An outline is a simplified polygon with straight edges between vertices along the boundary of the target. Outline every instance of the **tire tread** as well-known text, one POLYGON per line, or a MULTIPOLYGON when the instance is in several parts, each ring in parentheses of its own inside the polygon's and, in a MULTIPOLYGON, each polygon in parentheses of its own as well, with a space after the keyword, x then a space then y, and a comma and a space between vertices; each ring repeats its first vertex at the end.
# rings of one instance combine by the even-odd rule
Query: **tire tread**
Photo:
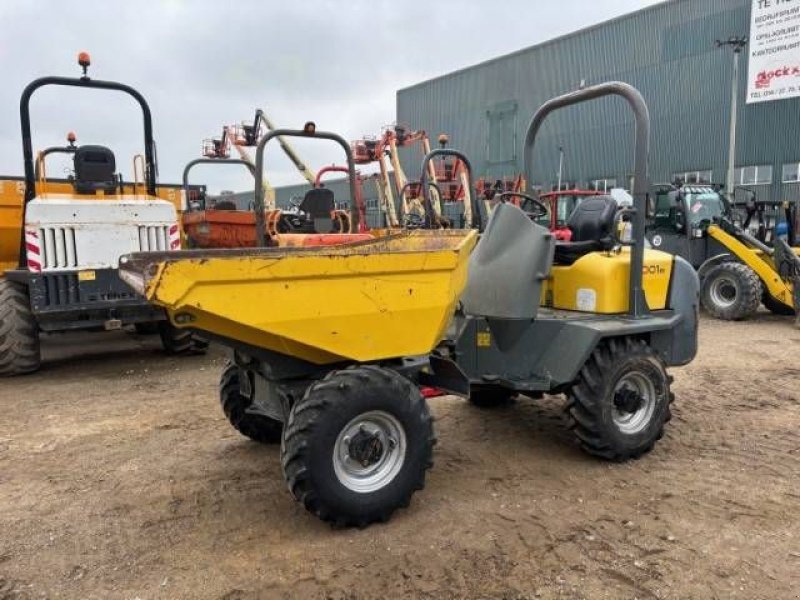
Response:
POLYGON ((40 367, 41 361, 38 325, 31 311, 29 298, 25 286, 0 277, 0 377, 20 375, 37 371, 40 367))
POLYGON ((432 425, 432 419, 422 394, 408 394, 410 382, 403 376, 391 370, 371 365, 360 365, 328 373, 324 378, 310 385, 303 397, 292 409, 284 433, 281 451, 281 462, 288 487, 295 499, 303 505, 305 509, 319 518, 338 527, 358 526, 363 527, 372 522, 386 522, 397 507, 408 507, 413 493, 424 488, 426 471, 433 465, 432 449, 436 441, 432 425), (378 386, 390 388, 408 397, 411 409, 420 415, 419 426, 426 429, 424 452, 426 456, 424 466, 414 483, 395 504, 368 518, 336 513, 317 493, 312 484, 307 465, 309 440, 320 422, 325 419, 327 412, 335 410, 339 404, 347 402, 345 392, 352 387, 374 384, 378 386))
POLYGON ((247 413, 246 410, 251 401, 241 395, 239 389, 239 369, 235 364, 227 363, 219 382, 219 394, 223 412, 230 423, 238 432, 254 441, 265 444, 275 444, 281 441, 283 425, 280 421, 261 415, 247 413))
POLYGON ((164 349, 169 355, 182 356, 204 354, 208 348, 209 342, 191 330, 176 327, 166 320, 158 322, 158 332, 164 349))
POLYGON ((757 274, 746 264, 735 261, 725 261, 712 269, 703 279, 701 294, 702 305, 710 315, 721 320, 743 320, 753 316, 757 311, 762 299, 763 285, 757 274), (720 307, 714 304, 709 297, 710 293, 709 289, 711 281, 721 273, 726 273, 737 280, 740 296, 735 304, 729 307, 720 307))
POLYGON ((566 415, 569 427, 573 432, 581 448, 589 454, 617 462, 638 458, 652 450, 655 441, 663 436, 664 424, 671 419, 670 407, 675 398, 669 387, 672 378, 666 377, 667 404, 663 421, 650 442, 634 450, 618 450, 604 437, 601 417, 603 397, 604 375, 612 364, 626 357, 633 357, 661 361, 656 352, 643 340, 627 337, 622 339, 613 339, 597 347, 581 370, 578 380, 571 388, 566 408, 566 415))

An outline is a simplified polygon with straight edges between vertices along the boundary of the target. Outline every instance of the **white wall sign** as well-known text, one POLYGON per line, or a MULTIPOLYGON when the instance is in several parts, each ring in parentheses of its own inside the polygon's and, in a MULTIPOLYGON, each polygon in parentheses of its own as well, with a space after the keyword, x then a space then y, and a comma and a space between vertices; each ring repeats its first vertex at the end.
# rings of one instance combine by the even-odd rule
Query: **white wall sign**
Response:
POLYGON ((749 41, 749 56, 747 104, 792 98, 800 96, 800 0, 753 0, 749 41))

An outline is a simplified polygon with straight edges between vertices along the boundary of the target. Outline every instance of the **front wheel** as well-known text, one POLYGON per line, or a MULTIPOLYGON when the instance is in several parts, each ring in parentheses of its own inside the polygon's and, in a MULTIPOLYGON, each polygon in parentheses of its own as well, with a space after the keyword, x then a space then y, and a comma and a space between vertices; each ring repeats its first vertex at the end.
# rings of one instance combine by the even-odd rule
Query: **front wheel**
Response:
POLYGON ((0 278, 0 377, 20 375, 33 372, 39 369, 41 360, 40 349, 39 330, 35 319, 31 311, 29 298, 26 287, 18 283, 10 281, 4 278, 0 278))
POLYGON ((740 320, 748 318, 755 314, 761 302, 762 294, 762 286, 761 281, 755 272, 748 266, 742 263, 730 261, 722 263, 710 270, 703 279, 701 287, 701 302, 706 311, 714 317, 723 320, 740 320))
POLYGON ((661 359, 644 341, 626 338, 611 340, 597 347, 581 370, 577 381, 570 390, 567 412, 571 427, 581 447, 589 453, 610 460, 621 461, 638 457, 650 451, 663 434, 664 426, 671 418, 670 405, 674 398, 670 390, 671 380, 661 359))
POLYGON ((397 508, 407 506, 413 493, 424 487, 426 471, 432 466, 432 449, 435 442, 431 416, 419 388, 403 376, 391 370, 364 365, 331 373, 308 388, 303 398, 292 407, 284 433, 281 456, 284 474, 291 493, 309 511, 321 519, 342 526, 364 526, 377 521, 386 521, 397 508))

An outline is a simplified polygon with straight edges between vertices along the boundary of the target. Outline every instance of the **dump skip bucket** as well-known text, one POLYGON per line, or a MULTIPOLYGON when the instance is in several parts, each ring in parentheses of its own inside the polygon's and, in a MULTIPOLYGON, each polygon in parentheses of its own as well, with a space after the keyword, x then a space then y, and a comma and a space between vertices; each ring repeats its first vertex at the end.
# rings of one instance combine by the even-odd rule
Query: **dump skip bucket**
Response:
POLYGON ((174 324, 203 330, 229 340, 244 343, 318 364, 346 361, 364 362, 428 353, 440 342, 467 279, 467 260, 477 240, 477 232, 460 230, 430 231, 419 230, 353 244, 332 247, 199 250, 162 253, 137 253, 122 258, 119 269, 124 280, 154 303, 165 308, 174 324))

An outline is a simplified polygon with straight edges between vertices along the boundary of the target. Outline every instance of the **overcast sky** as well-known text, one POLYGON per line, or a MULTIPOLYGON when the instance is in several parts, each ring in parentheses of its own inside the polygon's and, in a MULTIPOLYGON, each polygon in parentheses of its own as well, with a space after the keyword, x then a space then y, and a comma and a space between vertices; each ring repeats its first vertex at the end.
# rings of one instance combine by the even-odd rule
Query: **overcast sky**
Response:
MULTIPOLYGON (((0 0, 0 60, 3 76, 0 98, 0 174, 21 175, 23 170, 18 112, 20 92, 31 79, 46 75, 79 76, 75 55, 82 49, 92 53, 91 76, 128 83, 144 94, 151 106, 158 149, 161 182, 179 182, 184 164, 200 155, 202 139, 220 134, 223 124, 251 118, 256 106, 262 107, 278 126, 299 127, 308 119, 351 140, 380 130, 395 119, 395 90, 657 3, 653 0, 496 0, 490 1, 452 0, 138 0, 134 2, 118 0, 0 0)), ((32 107, 34 149, 63 144, 67 130, 76 130, 80 142, 105 144, 116 152, 118 169, 130 178, 132 155, 142 149, 141 119, 134 102, 114 92, 46 88, 35 95, 32 107)), ((191 182, 208 184, 211 190, 251 188, 252 178, 232 167, 198 167, 191 182)), ((267 152, 267 176, 275 185, 302 181, 276 146, 267 152)), ((295 146, 313 169, 342 159, 342 154, 330 145, 305 141, 295 146)), ((53 162, 47 173, 61 176, 66 165, 53 162)))

